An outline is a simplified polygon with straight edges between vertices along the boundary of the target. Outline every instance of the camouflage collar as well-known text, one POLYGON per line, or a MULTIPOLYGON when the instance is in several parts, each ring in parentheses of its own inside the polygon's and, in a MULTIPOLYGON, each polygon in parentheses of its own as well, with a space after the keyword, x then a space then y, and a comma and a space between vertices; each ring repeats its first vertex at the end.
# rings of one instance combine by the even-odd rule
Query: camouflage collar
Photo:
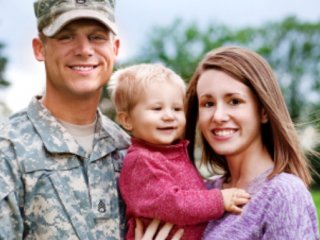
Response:
MULTIPOLYGON (((39 134, 47 151, 54 153, 71 153, 80 156, 84 158, 87 157, 84 149, 78 144, 74 138, 39 101, 40 97, 34 97, 29 105, 27 114, 34 127, 39 134)), ((95 135, 94 149, 90 157, 90 161, 93 161, 117 149, 126 149, 129 144, 129 137, 125 134, 121 135, 117 134, 113 134, 115 130, 122 131, 116 124, 106 117, 97 109, 97 123, 95 135)))
POLYGON ((71 135, 56 119, 40 102, 39 99, 42 97, 34 97, 29 105, 28 109, 27 114, 36 130, 39 134, 47 150, 52 153, 72 153, 81 156, 85 157, 85 152, 79 145, 71 135))

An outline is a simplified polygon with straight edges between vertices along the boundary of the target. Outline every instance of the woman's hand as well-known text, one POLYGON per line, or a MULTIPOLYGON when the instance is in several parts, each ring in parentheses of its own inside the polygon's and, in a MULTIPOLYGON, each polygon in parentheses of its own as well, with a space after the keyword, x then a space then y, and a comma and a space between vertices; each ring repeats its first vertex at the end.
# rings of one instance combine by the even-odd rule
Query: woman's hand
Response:
MULTIPOLYGON (((155 235, 158 229, 160 222, 160 220, 154 219, 148 226, 145 232, 144 231, 142 222, 138 219, 136 219, 135 238, 135 240, 153 240, 151 239, 160 240, 165 240, 169 234, 173 226, 173 224, 169 223, 165 223, 165 225, 161 227, 161 228, 157 234, 158 235, 155 235)), ((179 229, 174 235, 172 239, 173 240, 180 240, 183 234, 183 229, 179 229)))

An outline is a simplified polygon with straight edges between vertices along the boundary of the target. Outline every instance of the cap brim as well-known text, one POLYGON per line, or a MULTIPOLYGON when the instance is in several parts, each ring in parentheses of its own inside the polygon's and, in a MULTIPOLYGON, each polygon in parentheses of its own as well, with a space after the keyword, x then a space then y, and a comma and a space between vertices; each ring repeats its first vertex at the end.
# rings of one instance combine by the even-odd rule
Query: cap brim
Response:
POLYGON ((53 36, 58 32, 67 24, 72 21, 79 19, 93 19, 98 21, 105 25, 108 29, 109 28, 116 36, 118 33, 116 24, 108 19, 106 15, 101 13, 96 10, 80 9, 76 9, 78 10, 72 10, 67 12, 60 15, 50 24, 42 29, 42 31, 46 37, 51 37, 53 36))

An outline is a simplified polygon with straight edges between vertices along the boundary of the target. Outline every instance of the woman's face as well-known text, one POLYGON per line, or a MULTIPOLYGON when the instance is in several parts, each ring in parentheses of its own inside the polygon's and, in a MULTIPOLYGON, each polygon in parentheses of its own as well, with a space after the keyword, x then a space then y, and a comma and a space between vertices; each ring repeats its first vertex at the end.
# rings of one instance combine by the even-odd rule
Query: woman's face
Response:
POLYGON ((246 153, 262 147, 261 130, 261 124, 267 121, 267 118, 259 106, 257 99, 249 87, 238 80, 223 72, 218 70, 207 70, 199 78, 197 86, 197 94, 199 102, 199 126, 203 135, 209 144, 216 153, 228 157, 246 153))

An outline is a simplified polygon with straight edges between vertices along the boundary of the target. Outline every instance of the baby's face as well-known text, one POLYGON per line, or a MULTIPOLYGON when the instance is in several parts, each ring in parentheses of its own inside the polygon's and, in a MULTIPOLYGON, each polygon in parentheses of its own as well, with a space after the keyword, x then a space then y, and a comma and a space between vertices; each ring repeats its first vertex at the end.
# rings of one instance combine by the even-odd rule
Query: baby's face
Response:
POLYGON ((184 110, 184 94, 176 85, 168 83, 155 83, 147 87, 145 94, 142 94, 141 98, 131 112, 130 111, 129 119, 132 129, 132 135, 135 137, 154 144, 170 144, 181 137, 184 131, 186 120, 184 110))

